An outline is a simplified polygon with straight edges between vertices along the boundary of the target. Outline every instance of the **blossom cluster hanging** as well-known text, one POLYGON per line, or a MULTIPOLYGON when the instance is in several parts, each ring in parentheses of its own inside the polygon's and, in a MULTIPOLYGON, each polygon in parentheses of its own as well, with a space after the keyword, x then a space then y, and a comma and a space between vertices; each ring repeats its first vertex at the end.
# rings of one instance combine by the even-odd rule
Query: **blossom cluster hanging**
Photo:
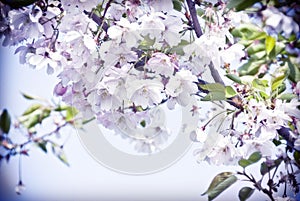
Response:
POLYGON ((162 122, 156 121, 157 115, 155 108, 164 104, 171 110, 177 107, 186 107, 194 97, 199 103, 191 108, 192 115, 199 115, 199 124, 191 133, 191 140, 201 143, 195 153, 199 161, 206 161, 213 165, 237 165, 243 159, 248 158, 256 151, 266 158, 283 157, 286 148, 300 153, 300 75, 299 24, 284 7, 278 8, 274 5, 251 2, 256 13, 247 13, 243 4, 236 1, 219 1, 215 0, 193 1, 118 0, 114 1, 82 0, 40 0, 29 6, 20 8, 0 3, 0 35, 3 46, 15 46, 21 64, 26 64, 35 69, 46 69, 47 73, 57 75, 60 81, 54 88, 54 95, 61 97, 63 101, 80 111, 81 118, 88 119, 96 118, 98 123, 135 142, 138 152, 153 153, 161 149, 172 133, 162 122), (214 107, 207 109, 200 104, 205 101, 211 101, 214 107), (147 128, 147 132, 136 132, 147 128), (217 128, 211 134, 211 127, 217 128))

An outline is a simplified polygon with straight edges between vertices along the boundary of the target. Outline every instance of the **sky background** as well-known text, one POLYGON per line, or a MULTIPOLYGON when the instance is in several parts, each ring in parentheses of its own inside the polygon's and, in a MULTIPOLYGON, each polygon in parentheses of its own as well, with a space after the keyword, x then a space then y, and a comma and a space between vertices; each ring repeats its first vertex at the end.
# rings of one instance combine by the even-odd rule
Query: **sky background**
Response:
MULTIPOLYGON (((172 166, 167 169, 154 174, 138 176, 121 174, 108 169, 97 162, 90 156, 82 145, 75 131, 69 130, 72 133, 64 149, 67 155, 70 166, 69 168, 61 162, 50 152, 47 154, 43 153, 40 149, 33 147, 30 152, 30 157, 23 157, 22 164, 23 183, 27 186, 22 195, 16 195, 15 191, 15 187, 18 181, 18 157, 12 158, 8 163, 2 162, 0 169, 0 200, 15 201, 58 201, 62 200, 67 201, 75 200, 122 201, 197 201, 207 200, 207 196, 200 196, 207 189, 210 182, 216 174, 225 171, 234 171, 234 167, 223 166, 219 167, 211 166, 204 162, 200 164, 196 162, 196 158, 193 155, 193 151, 198 145, 194 144, 184 157, 172 166)), ((26 107, 30 105, 30 101, 24 99, 20 92, 35 95, 49 99, 51 99, 54 85, 57 81, 57 77, 47 75, 45 69, 38 71, 31 69, 27 66, 20 65, 18 61, 18 55, 13 54, 14 48, 1 48, 0 69, 0 109, 7 108, 9 113, 16 116, 22 114, 26 107)), ((236 184, 215 200, 238 200, 238 190, 243 186, 236 184)), ((258 197, 260 193, 255 193, 253 197, 248 200, 267 200, 266 197, 258 197)), ((18 138, 18 133, 11 134, 18 138)))

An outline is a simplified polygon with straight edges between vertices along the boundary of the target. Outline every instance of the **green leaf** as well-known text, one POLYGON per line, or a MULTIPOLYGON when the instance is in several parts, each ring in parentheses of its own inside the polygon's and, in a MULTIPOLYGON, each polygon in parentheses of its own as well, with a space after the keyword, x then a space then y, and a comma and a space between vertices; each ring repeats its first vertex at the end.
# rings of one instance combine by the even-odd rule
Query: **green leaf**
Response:
POLYGON ((224 100, 226 99, 225 94, 225 92, 221 92, 215 91, 217 92, 212 92, 208 93, 205 97, 200 100, 204 101, 219 101, 224 100))
POLYGON ((227 8, 230 9, 231 9, 235 8, 236 11, 240 11, 250 7, 257 2, 259 2, 262 0, 230 0, 227 5, 227 8))
POLYGON ((66 165, 69 166, 69 164, 65 153, 62 147, 63 146, 60 146, 54 143, 52 143, 52 151, 57 158, 66 165))
POLYGON ((83 125, 87 124, 92 121, 96 119, 97 118, 93 117, 92 118, 84 120, 82 122, 83 125))
POLYGON ((300 165, 300 152, 298 151, 294 151, 293 155, 294 157, 294 161, 295 159, 296 165, 297 163, 299 167, 300 165))
POLYGON ((44 141, 42 140, 36 143, 39 148, 46 153, 47 153, 47 149, 46 144, 47 146, 47 141, 44 141))
POLYGON ((257 52, 265 51, 265 44, 261 43, 255 44, 257 43, 252 43, 247 49, 248 54, 251 55, 257 52))
POLYGON ((239 76, 238 76, 234 74, 226 74, 226 77, 239 84, 242 84, 242 82, 239 76))
POLYGON ((19 121, 28 129, 30 129, 32 128, 43 121, 45 119, 50 116, 51 110, 50 108, 40 108, 26 115, 19 117, 19 121))
POLYGON ((225 89, 225 97, 228 98, 234 97, 237 93, 231 86, 226 86, 225 89))
POLYGON ((197 8, 197 15, 201 17, 202 16, 205 14, 205 10, 202 8, 197 8))
POLYGON ((252 84, 251 82, 253 88, 263 91, 266 91, 266 89, 268 86, 268 80, 259 79, 255 78, 254 80, 253 78, 252 84))
POLYGON ((248 75, 253 75, 257 74, 261 66, 264 62, 263 60, 258 60, 258 61, 254 59, 250 59, 250 60, 239 68, 238 71, 241 76, 248 75))
POLYGON ((278 146, 282 144, 280 140, 273 139, 272 141, 276 147, 277 146, 278 146))
POLYGON ((202 89, 207 90, 211 92, 225 92, 225 88, 222 84, 218 83, 213 83, 209 84, 199 85, 202 89))
POLYGON ((62 150, 60 154, 56 156, 65 164, 65 165, 70 166, 70 164, 68 162, 66 155, 63 150, 62 150))
POLYGON ((260 171, 261 174, 264 175, 274 168, 279 166, 283 160, 284 159, 279 158, 275 160, 269 160, 268 163, 264 162, 261 164, 260 171))
POLYGON ((297 83, 299 80, 300 82, 300 71, 299 66, 294 65, 289 59, 287 62, 289 70, 289 75, 288 77, 292 82, 297 83))
POLYGON ((280 54, 283 50, 285 50, 286 45, 282 42, 277 41, 276 44, 274 54, 276 55, 280 54))
POLYGON ((253 194, 255 189, 253 189, 249 187, 243 187, 241 190, 240 188, 239 195, 238 194, 240 201, 245 201, 253 194))
POLYGON ((182 3, 178 0, 172 0, 173 4, 173 9, 174 9, 180 12, 182 7, 181 4, 182 3))
POLYGON ((54 110, 54 111, 58 111, 59 112, 67 110, 70 106, 66 105, 58 105, 54 110))
POLYGON ((40 99, 38 97, 29 95, 24 93, 22 93, 22 96, 26 99, 31 100, 40 99))
POLYGON ((184 55, 184 51, 183 49, 186 45, 190 44, 189 42, 185 40, 181 40, 179 44, 176 46, 171 48, 170 51, 171 53, 175 53, 179 55, 184 55))
POLYGON ((69 106, 66 110, 66 115, 65 120, 67 121, 71 121, 75 118, 74 117, 80 112, 74 107, 69 106))
POLYGON ((148 36, 150 35, 147 35, 143 37, 145 39, 141 41, 139 47, 139 48, 143 49, 148 48, 154 45, 155 41, 155 38, 152 39, 148 36))
MULTIPOLYGON (((256 26, 253 24, 242 24, 237 28, 233 29, 231 32, 234 37, 238 37, 241 38, 246 41, 253 40, 257 40, 264 39, 267 35, 260 27, 256 26)), ((251 44, 250 42, 249 44, 251 44)))
POLYGON ((286 89, 286 85, 287 84, 283 83, 277 87, 278 88, 273 91, 272 92, 271 96, 273 97, 271 98, 276 98, 279 94, 283 93, 286 89))
POLYGON ((28 119, 28 120, 23 123, 25 127, 29 129, 29 128, 33 127, 39 123, 40 123, 40 114, 34 114, 36 115, 31 115, 28 119))
POLYGON ((144 120, 143 119, 140 123, 141 126, 144 127, 146 126, 146 121, 144 120))
POLYGON ((238 162, 239 165, 244 168, 252 164, 249 160, 245 159, 240 159, 238 162))
POLYGON ((230 186, 237 181, 237 177, 231 172, 223 172, 215 176, 206 192, 201 195, 203 195, 207 194, 208 196, 208 200, 210 201, 217 197, 220 194, 230 186))
POLYGON ((271 83, 271 87, 272 91, 275 91, 284 81, 286 77, 286 74, 283 74, 279 76, 274 78, 275 79, 272 79, 271 83))
POLYGON ((22 115, 25 116, 23 115, 28 115, 37 110, 38 109, 39 109, 43 106, 40 104, 34 104, 32 105, 24 111, 22 115))
POLYGON ((9 133, 10 128, 11 124, 11 118, 7 110, 5 109, 4 109, 1 114, 0 119, 0 129, 5 133, 9 133))
POLYGON ((261 159, 262 156, 260 152, 255 152, 251 154, 248 159, 240 159, 238 162, 238 163, 241 167, 246 168, 248 166, 257 162, 261 159))
POLYGON ((221 85, 223 84, 215 83, 210 83, 212 84, 208 84, 200 85, 198 86, 204 90, 210 91, 209 92, 205 97, 200 100, 204 101, 217 101, 224 100, 226 99, 225 94, 225 86, 221 85))
POLYGON ((268 166, 267 166, 266 162, 264 162, 261 164, 260 171, 261 175, 265 175, 269 170, 268 166))
POLYGON ((276 98, 280 98, 279 99, 288 101, 288 102, 295 98, 297 98, 297 95, 296 95, 292 93, 284 93, 286 94, 281 94, 276 98))
POLYGON ((253 163, 255 163, 259 161, 262 157, 261 153, 259 152, 255 152, 251 154, 248 159, 250 161, 253 163))
POLYGON ((266 56, 266 51, 264 50, 265 51, 260 51, 255 53, 251 55, 251 59, 254 60, 261 60, 265 58, 266 56))
POLYGON ((276 39, 270 36, 267 36, 265 40, 266 51, 268 55, 269 55, 274 48, 275 47, 276 39))

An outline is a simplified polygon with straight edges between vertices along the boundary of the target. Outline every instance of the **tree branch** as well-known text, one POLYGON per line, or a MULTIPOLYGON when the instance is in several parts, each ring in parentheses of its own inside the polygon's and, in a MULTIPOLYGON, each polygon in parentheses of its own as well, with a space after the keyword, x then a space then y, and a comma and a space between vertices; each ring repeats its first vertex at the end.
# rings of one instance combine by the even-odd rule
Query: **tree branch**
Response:
POLYGON ((203 34, 198 20, 196 8, 195 10, 195 2, 191 0, 186 0, 189 10, 190 14, 192 18, 192 22, 194 30, 196 34, 196 35, 198 38, 203 34))
MULTIPOLYGON (((191 0, 186 0, 190 13, 190 14, 192 18, 193 27, 196 34, 198 38, 203 34, 198 20, 196 8, 195 10, 195 2, 191 0)), ((210 62, 209 67, 212 76, 215 82, 224 85, 224 83, 220 76, 218 72, 214 67, 212 62, 210 62)))
POLYGON ((216 83, 221 83, 219 84, 225 85, 217 70, 215 68, 212 62, 210 62, 209 67, 209 68, 211 72, 211 74, 213 78, 216 83))

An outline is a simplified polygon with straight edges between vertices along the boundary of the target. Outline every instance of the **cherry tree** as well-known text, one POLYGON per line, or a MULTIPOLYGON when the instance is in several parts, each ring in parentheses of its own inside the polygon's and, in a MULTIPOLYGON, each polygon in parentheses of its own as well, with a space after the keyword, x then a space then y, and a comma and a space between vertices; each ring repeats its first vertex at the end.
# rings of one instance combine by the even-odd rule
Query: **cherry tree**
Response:
MULTIPOLYGON (((157 120, 157 106, 166 105, 169 110, 179 107, 188 107, 191 114, 199 119, 197 126, 187 125, 191 140, 200 145, 195 152, 195 160, 213 165, 235 165, 240 166, 241 171, 220 173, 213 179, 204 195, 208 195, 208 200, 212 200, 238 180, 247 180, 253 187, 244 186, 238 193, 240 200, 247 200, 256 189, 272 200, 294 200, 289 191, 296 196, 299 191, 298 178, 300 162, 300 101, 300 69, 299 16, 300 8, 297 1, 263 0, 168 0, 164 1, 148 0, 109 0, 105 1, 91 0, 0 0, 0 38, 3 46, 15 47, 15 53, 19 55, 19 62, 35 69, 44 69, 51 76, 57 76, 60 81, 52 88, 57 101, 52 102, 33 95, 23 94, 24 98, 34 103, 16 119, 12 120, 10 114, 3 107, 0 118, 0 141, 4 151, 0 153, 0 162, 11 157, 27 155, 34 144, 46 152, 50 144, 56 156, 67 165, 69 164, 63 150, 63 145, 52 140, 64 127, 69 126, 78 129, 93 121, 123 136, 124 140, 130 140, 138 152, 152 154, 159 152, 172 134, 164 124, 157 120), (46 119, 52 119, 56 129, 40 136, 35 127, 46 119), (12 125, 25 132, 27 140, 18 144, 9 136, 12 125), (248 166, 259 163, 260 177, 254 177, 248 170, 248 166), (207 102, 213 103, 209 109, 204 106, 207 102), (284 189, 282 194, 276 193, 280 187, 284 189), (190 106, 191 100, 196 100, 197 104, 190 106), (147 132, 140 131, 147 128, 147 132)), ((21 176, 15 191, 19 194, 24 186, 21 176)))

